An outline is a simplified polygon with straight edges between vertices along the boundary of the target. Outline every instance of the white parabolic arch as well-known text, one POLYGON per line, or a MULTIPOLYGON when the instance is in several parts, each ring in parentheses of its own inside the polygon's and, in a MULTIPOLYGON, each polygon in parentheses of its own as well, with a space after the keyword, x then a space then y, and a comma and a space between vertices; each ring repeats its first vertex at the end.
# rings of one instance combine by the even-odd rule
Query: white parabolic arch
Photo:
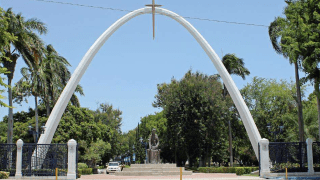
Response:
MULTIPOLYGON (((152 13, 152 7, 146 7, 134 11, 129 13, 117 21, 104 32, 95 42, 89 49, 72 75, 70 79, 54 107, 52 111, 46 124, 46 129, 44 134, 42 134, 38 142, 40 144, 50 144, 57 127, 64 111, 70 99, 87 68, 91 62, 93 58, 99 50, 107 40, 116 30, 131 19, 137 16, 144 14, 148 14, 152 13)), ((222 78, 225 85, 234 102, 242 120, 247 132, 256 155, 258 159, 258 143, 261 138, 260 134, 254 122, 250 112, 234 82, 224 66, 222 62, 218 56, 209 44, 197 30, 187 21, 182 17, 175 13, 166 9, 160 8, 156 8, 156 13, 170 17, 178 22, 188 30, 201 46, 207 54, 212 61, 215 67, 219 73, 222 78)))

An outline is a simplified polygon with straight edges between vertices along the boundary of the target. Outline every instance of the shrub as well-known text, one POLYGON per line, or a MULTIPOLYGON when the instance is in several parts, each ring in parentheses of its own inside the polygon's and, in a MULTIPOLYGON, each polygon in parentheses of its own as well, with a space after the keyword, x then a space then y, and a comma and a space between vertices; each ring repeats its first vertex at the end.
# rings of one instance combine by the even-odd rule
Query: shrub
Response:
POLYGON ((252 172, 252 168, 250 167, 244 167, 244 174, 250 174, 252 172))
POLYGON ((78 163, 78 169, 83 169, 88 168, 87 164, 85 163, 78 163))
POLYGON ((243 175, 245 171, 246 170, 242 167, 238 167, 234 170, 236 171, 236 175, 243 175))
POLYGON ((243 171, 243 174, 249 174, 254 171, 259 170, 259 167, 200 167, 198 168, 199 172, 204 173, 237 173, 237 169, 239 168, 243 169, 239 171, 243 171))
POLYGON ((199 171, 203 173, 209 173, 209 170, 211 170, 207 167, 199 167, 199 171))
POLYGON ((84 168, 83 170, 82 168, 82 173, 80 174, 85 175, 89 175, 93 173, 93 172, 92 168, 84 168))
POLYGON ((230 167, 228 173, 236 173, 236 168, 234 167, 230 167))
POLYGON ((0 171, 0 179, 8 179, 10 174, 9 172, 0 171))
POLYGON ((207 172, 212 173, 220 173, 218 172, 222 169, 216 168, 207 168, 207 172))

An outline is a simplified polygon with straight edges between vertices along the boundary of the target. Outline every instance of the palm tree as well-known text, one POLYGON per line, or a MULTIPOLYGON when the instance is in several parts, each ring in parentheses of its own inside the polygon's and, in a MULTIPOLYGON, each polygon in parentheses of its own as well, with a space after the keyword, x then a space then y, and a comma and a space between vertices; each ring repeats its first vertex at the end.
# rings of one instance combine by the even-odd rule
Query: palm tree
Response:
MULTIPOLYGON (((63 57, 59 55, 52 45, 47 45, 45 48, 45 55, 44 59, 45 66, 48 72, 48 76, 46 77, 47 85, 47 89, 46 93, 42 94, 42 98, 46 106, 47 112, 47 116, 49 116, 51 111, 51 107, 55 104, 57 100, 67 83, 71 77, 71 74, 69 70, 68 71, 68 66, 70 66, 69 62, 63 57)), ((74 105, 78 107, 80 107, 80 103, 78 97, 74 94, 73 94, 70 101, 74 105)), ((84 95, 82 87, 79 84, 76 88, 75 92, 79 93, 80 95, 84 95)))
POLYGON ((10 7, 4 14, 8 23, 8 27, 7 31, 16 37, 17 37, 17 41, 11 41, 9 46, 8 44, 4 49, 5 58, 10 59, 10 61, 2 61, 3 67, 7 69, 10 73, 6 74, 8 78, 8 84, 9 86, 8 91, 9 103, 8 132, 7 143, 12 143, 13 131, 13 120, 12 97, 12 89, 11 91, 12 80, 14 76, 15 67, 18 59, 21 55, 23 60, 24 60, 28 67, 31 67, 34 62, 35 64, 35 57, 39 56, 37 50, 42 44, 42 42, 38 36, 34 31, 40 34, 43 34, 47 32, 46 26, 40 21, 36 19, 25 20, 24 17, 20 14, 15 15, 10 7))
MULTIPOLYGON (((229 73, 231 75, 236 75, 242 77, 242 79, 245 79, 245 75, 246 76, 250 74, 250 72, 245 66, 244 68, 244 63, 243 59, 239 58, 234 54, 227 54, 223 57, 222 61, 226 69, 229 73)), ((229 144, 230 160, 230 164, 232 168, 233 166, 233 159, 232 140, 231 126, 231 122, 229 119, 228 123, 229 131, 229 144)), ((227 90, 225 85, 224 83, 223 96, 225 98, 227 94, 227 90)))
POLYGON ((284 57, 289 59, 289 64, 294 64, 295 70, 295 75, 296 87, 297 91, 296 93, 297 97, 298 113, 299 135, 299 138, 300 142, 304 142, 304 124, 303 120, 302 103, 301 91, 300 87, 299 70, 300 66, 302 57, 298 54, 300 53, 290 47, 291 42, 287 41, 288 37, 293 38, 297 40, 300 38, 297 34, 291 34, 296 32, 293 28, 299 25, 289 25, 290 21, 286 20, 287 19, 280 17, 278 17, 270 24, 269 29, 269 36, 273 47, 276 52, 277 53, 283 55, 284 57))
POLYGON ((21 73, 23 76, 16 84, 17 91, 19 92, 24 83, 28 84, 29 89, 24 89, 28 91, 34 96, 35 100, 35 116, 37 137, 39 135, 38 122, 38 97, 39 99, 43 93, 44 95, 47 90, 46 78, 48 73, 47 72, 45 68, 45 63, 40 63, 38 64, 34 64, 33 66, 21 68, 21 73))
MULTIPOLYGON (((5 61, 4 56, 5 52, 3 51, 4 47, 9 45, 10 43, 11 42, 16 40, 16 38, 11 34, 7 32, 8 28, 8 24, 5 17, 4 16, 4 12, 2 8, 0 6, 0 25, 1 23, 0 30, 0 75, 8 73, 7 69, 3 67, 2 68, 1 61, 5 61)), ((0 106, 9 107, 9 106, 2 101, 1 100, 1 99, 5 99, 5 97, 1 95, 1 94, 5 91, 1 89, 0 92, 0 106)), ((0 86, 4 86, 6 88, 8 87, 7 84, 6 85, 1 77, 0 78, 0 86)))
MULTIPOLYGON (((18 95, 17 101, 22 101, 23 97, 32 95, 35 99, 35 110, 36 130, 38 133, 38 100, 41 99, 45 103, 47 110, 47 116, 50 116, 51 107, 56 101, 57 98, 61 93, 70 78, 70 73, 66 66, 70 66, 69 62, 64 58, 58 54, 55 50, 52 45, 48 45, 45 47, 41 47, 38 51, 41 56, 35 57, 36 61, 29 67, 24 67, 21 69, 21 73, 23 76, 16 84, 14 88, 18 95)), ((74 93, 71 100, 72 104, 79 107, 80 105, 79 101, 76 95, 74 93)), ((76 91, 82 95, 83 95, 82 87, 78 84, 76 91)))

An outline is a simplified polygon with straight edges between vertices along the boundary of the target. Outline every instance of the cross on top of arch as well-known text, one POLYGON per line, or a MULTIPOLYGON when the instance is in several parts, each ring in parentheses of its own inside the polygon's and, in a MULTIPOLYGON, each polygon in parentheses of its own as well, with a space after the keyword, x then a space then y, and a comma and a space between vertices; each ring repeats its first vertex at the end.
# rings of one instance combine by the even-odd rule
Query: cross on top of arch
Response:
POLYGON ((152 11, 153 23, 153 39, 155 39, 155 9, 156 7, 160 7, 163 5, 159 5, 155 4, 155 0, 152 0, 152 4, 148 4, 145 6, 150 7, 152 7, 152 11))

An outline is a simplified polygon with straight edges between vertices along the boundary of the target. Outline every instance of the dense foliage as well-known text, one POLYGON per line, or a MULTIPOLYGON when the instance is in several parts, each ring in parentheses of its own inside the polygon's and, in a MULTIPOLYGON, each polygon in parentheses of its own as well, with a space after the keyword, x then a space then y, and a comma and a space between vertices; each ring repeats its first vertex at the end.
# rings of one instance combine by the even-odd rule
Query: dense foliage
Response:
MULTIPOLYGON (((81 108, 69 104, 61 120, 53 138, 52 143, 66 143, 71 139, 75 139, 79 144, 80 161, 87 162, 90 167, 94 167, 98 163, 103 163, 108 162, 110 158, 121 153, 118 152, 117 143, 113 139, 120 136, 121 132, 120 128, 121 124, 121 111, 117 109, 113 109, 112 105, 105 104, 101 104, 101 107, 108 107, 108 112, 104 112, 99 109, 93 111, 86 108, 81 108)), ((32 108, 27 112, 19 112, 14 114, 15 123, 14 130, 14 141, 21 139, 26 143, 32 143, 36 141, 33 136, 28 133, 28 125, 31 124, 34 128, 35 122, 35 112, 32 108)), ((5 143, 6 139, 7 123, 8 119, 6 116, 0 124, 0 143, 5 143)), ((39 123, 41 124, 46 122, 48 118, 46 116, 46 109, 44 105, 41 105, 39 109, 39 123)))
POLYGON ((155 98, 154 106, 163 108, 163 113, 167 120, 167 134, 166 143, 170 145, 172 149, 172 154, 175 154, 175 162, 179 159, 184 162, 189 161, 190 165, 196 162, 196 158, 202 158, 205 162, 212 152, 221 149, 213 145, 220 142, 224 142, 226 137, 222 136, 226 130, 224 124, 223 119, 227 116, 228 108, 222 97, 222 84, 217 80, 215 76, 208 76, 197 72, 193 74, 190 69, 181 80, 172 79, 170 84, 165 83, 158 85, 158 93, 155 98))
MULTIPOLYGON (((9 26, 7 20, 8 19, 4 16, 4 12, 2 8, 0 6, 0 87, 2 86, 6 88, 8 87, 7 84, 4 83, 2 74, 6 74, 10 72, 4 67, 2 65, 4 61, 10 61, 10 59, 6 58, 4 48, 9 45, 10 45, 10 42, 15 41, 16 41, 16 37, 11 33, 8 30, 9 26)), ((6 98, 2 95, 1 94, 5 91, 1 89, 0 90, 0 106, 8 107, 8 105, 1 100, 4 99, 6 98)))

